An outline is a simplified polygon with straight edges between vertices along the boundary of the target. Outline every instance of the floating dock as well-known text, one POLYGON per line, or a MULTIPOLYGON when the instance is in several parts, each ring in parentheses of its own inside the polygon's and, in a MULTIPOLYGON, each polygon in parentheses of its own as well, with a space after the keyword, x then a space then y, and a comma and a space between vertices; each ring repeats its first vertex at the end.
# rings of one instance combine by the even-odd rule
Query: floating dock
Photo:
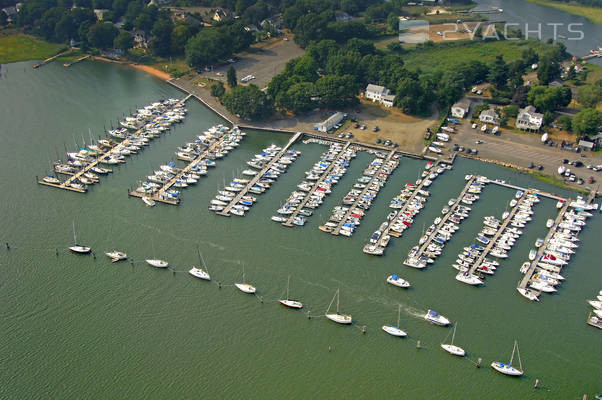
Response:
POLYGON ((243 196, 247 195, 249 190, 255 185, 272 166, 275 163, 288 151, 289 147, 297 141, 303 134, 302 132, 297 132, 278 153, 275 157, 274 157, 264 166, 262 170, 257 173, 248 183, 243 190, 237 193, 231 201, 226 205, 222 211, 215 212, 216 214, 224 216, 230 216, 230 211, 235 205, 239 203, 243 196))
POLYGON ((518 288, 523 289, 527 288, 527 286, 533 275, 536 267, 539 261, 547 247, 550 240, 553 236, 562 220, 569 207, 569 201, 565 201, 564 205, 560 210, 554 222, 554 225, 549 229, 548 233, 545 238, 542 246, 538 249, 536 257, 531 263, 528 269, 523 278, 519 283, 518 288))
MULTIPOLYGON (((380 175, 384 167, 388 167, 388 164, 395 154, 395 150, 391 150, 383 161, 382 165, 378 169, 357 197, 354 203, 348 207, 348 209, 343 217, 336 227, 330 232, 333 235, 339 235, 342 228, 351 214, 355 211, 357 204, 362 200, 364 196, 369 190, 373 190, 371 187, 376 180, 380 175)), ((387 175, 387 179, 394 172, 392 171, 387 175)), ((377 192, 380 191, 380 187, 377 192)))
POLYGON ((435 237, 442 226, 446 224, 449 219, 461 203, 460 199, 462 199, 467 193, 470 186, 474 183, 477 178, 476 176, 472 176, 468 181, 465 186, 460 193, 457 198, 458 199, 450 208, 448 212, 444 215, 439 223, 431 234, 419 249, 417 253, 412 257, 418 259, 422 256, 425 251, 435 237))
POLYGON ((300 212, 311 198, 311 196, 317 189, 322 183, 325 178, 329 176, 330 173, 339 162, 344 156, 346 151, 351 145, 351 141, 346 141, 344 146, 341 150, 337 156, 331 163, 312 187, 305 198, 301 202, 297 207, 295 211, 289 217, 286 221, 282 222, 282 225, 289 227, 295 226, 293 222, 300 212))

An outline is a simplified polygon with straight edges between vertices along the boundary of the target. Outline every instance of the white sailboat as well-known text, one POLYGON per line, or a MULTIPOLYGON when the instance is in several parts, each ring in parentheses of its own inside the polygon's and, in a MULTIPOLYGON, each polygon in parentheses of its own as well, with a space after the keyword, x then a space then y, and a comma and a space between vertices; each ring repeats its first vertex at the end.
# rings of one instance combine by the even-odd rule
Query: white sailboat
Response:
POLYGON ((450 354, 462 357, 465 356, 466 353, 464 349, 460 347, 453 344, 454 342, 457 324, 457 322, 454 326, 451 343, 450 344, 446 344, 442 343, 441 346, 444 350, 450 353, 450 354))
POLYGON ((86 254, 90 252, 91 248, 86 246, 78 245, 77 242, 76 234, 74 224, 74 219, 72 222, 73 231, 74 243, 74 245, 70 247, 69 248, 70 251, 81 254, 86 254))
POLYGON ((400 329, 400 319, 401 305, 399 305, 398 312, 398 314, 397 325, 393 326, 394 325, 384 325, 382 326, 382 330, 393 336, 399 337, 403 337, 407 336, 407 333, 400 329))
POLYGON ((256 292, 256 288, 250 284, 246 283, 245 276, 245 270, 244 265, 243 263, 243 268, 242 283, 235 283, 235 286, 241 291, 248 294, 255 294, 256 292))
POLYGON ((301 309, 304 305, 300 302, 295 300, 291 300, 289 296, 290 281, 290 277, 289 275, 287 282, 286 297, 285 299, 281 299, 280 298, 279 303, 287 307, 295 309, 301 309))
POLYGON ((499 361, 494 361, 491 365, 495 370, 503 374, 511 376, 521 376, 524 374, 520 357, 517 340, 515 340, 511 358, 509 364, 505 364, 499 361), (516 351, 518 357, 519 363, 519 369, 515 368, 512 364, 515 351, 516 351))
POLYGON ((110 258, 112 263, 127 259, 127 255, 126 253, 115 250, 114 251, 106 252, 105 253, 106 256, 110 258))
MULTIPOLYGON (((153 258, 154 259, 147 259, 145 260, 147 264, 156 268, 167 268, 169 265, 167 261, 153 258)), ((153 243, 153 257, 154 255, 154 241, 153 243)))
POLYGON ((347 325, 352 323, 352 316, 347 314, 341 314, 339 311, 339 290, 338 288, 325 314, 327 318, 334 322, 347 325), (334 302, 335 298, 337 299, 337 308, 336 313, 331 313, 329 312, 333 302, 334 302))
POLYGON ((197 246, 197 254, 201 263, 201 265, 206 269, 204 269, 200 267, 194 267, 194 266, 188 271, 190 275, 191 275, 200 279, 209 281, 212 279, 207 271, 207 268, 198 248, 197 246))

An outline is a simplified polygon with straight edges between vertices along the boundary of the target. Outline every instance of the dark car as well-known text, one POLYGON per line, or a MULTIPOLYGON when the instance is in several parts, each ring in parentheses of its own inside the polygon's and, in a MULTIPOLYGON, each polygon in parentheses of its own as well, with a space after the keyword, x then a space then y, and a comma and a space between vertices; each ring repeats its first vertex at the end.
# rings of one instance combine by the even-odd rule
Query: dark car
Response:
POLYGON ((573 165, 576 167, 582 167, 583 165, 583 163, 581 161, 577 160, 578 161, 573 161, 573 165))

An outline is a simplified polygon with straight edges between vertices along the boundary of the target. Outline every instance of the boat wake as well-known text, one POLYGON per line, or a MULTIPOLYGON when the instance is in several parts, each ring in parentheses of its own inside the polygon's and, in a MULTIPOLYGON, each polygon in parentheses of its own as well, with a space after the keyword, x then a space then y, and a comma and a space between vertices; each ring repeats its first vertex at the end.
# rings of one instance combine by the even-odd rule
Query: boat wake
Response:
POLYGON ((411 316, 418 319, 423 319, 425 314, 426 314, 426 311, 415 308, 411 306, 406 306, 405 309, 406 313, 411 316))

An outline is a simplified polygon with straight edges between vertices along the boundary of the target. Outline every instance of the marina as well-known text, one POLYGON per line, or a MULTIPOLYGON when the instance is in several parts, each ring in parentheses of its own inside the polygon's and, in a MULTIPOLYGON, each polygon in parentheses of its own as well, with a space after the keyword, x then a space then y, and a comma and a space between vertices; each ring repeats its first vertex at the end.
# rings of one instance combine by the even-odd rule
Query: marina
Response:
POLYGON ((206 175, 208 166, 215 166, 215 160, 223 157, 238 144, 245 135, 236 127, 230 129, 220 125, 211 128, 193 142, 179 148, 176 154, 179 160, 189 162, 184 168, 177 168, 173 162, 163 165, 159 171, 155 171, 154 175, 148 176, 146 182, 141 182, 136 189, 127 191, 129 195, 140 198, 164 203, 174 205, 178 205, 181 199, 179 190, 172 190, 173 187, 182 188, 197 182, 199 178, 206 175))
MULTIPOLYGON (((277 154, 270 159, 249 181, 238 191, 236 193, 230 201, 225 204, 221 210, 216 210, 216 214, 223 216, 230 216, 232 211, 240 202, 244 196, 248 196, 248 194, 253 188, 280 159, 282 157, 289 151, 289 149, 303 134, 302 132, 298 132, 279 150, 277 154)), ((245 212, 235 211, 235 213, 244 215, 245 212)))
POLYGON ((389 176, 398 166, 400 155, 396 155, 394 149, 386 155, 378 152, 376 157, 368 166, 364 171, 362 176, 357 180, 357 184, 364 188, 353 189, 349 192, 343 201, 343 205, 335 209, 332 215, 327 223, 320 226, 320 230, 336 235, 351 236, 359 223, 364 214, 370 207, 374 198, 385 184, 389 176), (334 227, 327 225, 329 223, 333 223, 334 227))
POLYGON ((67 153, 68 159, 66 163, 56 162, 54 166, 55 172, 68 175, 70 177, 62 182, 50 174, 37 182, 40 184, 66 190, 82 193, 87 192, 87 186, 99 182, 98 174, 105 174, 112 171, 102 167, 98 164, 115 165, 125 162, 125 156, 134 154, 149 143, 151 139, 157 137, 174 123, 183 121, 186 111, 183 104, 191 97, 187 96, 184 100, 169 99, 162 103, 155 103, 142 109, 134 116, 121 121, 123 128, 110 130, 108 134, 115 139, 121 139, 121 142, 107 138, 99 140, 97 145, 91 144, 86 148, 82 148, 78 153, 67 153), (136 131, 130 134, 131 129, 136 131))
POLYGON ((313 166, 312 170, 306 172, 306 180, 297 185, 298 189, 306 192, 298 204, 287 208, 287 203, 278 210, 284 210, 287 214, 283 214, 282 226, 293 227, 305 222, 310 213, 305 208, 315 210, 322 204, 324 197, 328 195, 331 189, 346 172, 352 158, 355 157, 355 151, 351 145, 351 142, 347 141, 344 145, 334 142, 330 144, 328 153, 323 153, 320 161, 313 166), (301 219, 299 214, 303 212, 303 219, 301 219), (316 181, 312 185, 310 181, 316 181))
POLYGON ((459 229, 457 225, 467 216, 470 209, 466 206, 460 204, 463 200, 468 203, 472 204, 472 200, 465 200, 470 189, 477 183, 475 191, 480 191, 480 187, 481 183, 476 181, 486 182, 486 179, 468 174, 466 184, 456 199, 450 200, 451 205, 446 207, 446 211, 442 217, 437 217, 427 231, 421 238, 418 245, 412 248, 409 253, 403 264, 414 268, 423 269, 430 263, 434 263, 434 258, 441 255, 445 242, 449 240, 454 232, 459 229), (461 211, 462 215, 456 214, 457 211, 461 211))

